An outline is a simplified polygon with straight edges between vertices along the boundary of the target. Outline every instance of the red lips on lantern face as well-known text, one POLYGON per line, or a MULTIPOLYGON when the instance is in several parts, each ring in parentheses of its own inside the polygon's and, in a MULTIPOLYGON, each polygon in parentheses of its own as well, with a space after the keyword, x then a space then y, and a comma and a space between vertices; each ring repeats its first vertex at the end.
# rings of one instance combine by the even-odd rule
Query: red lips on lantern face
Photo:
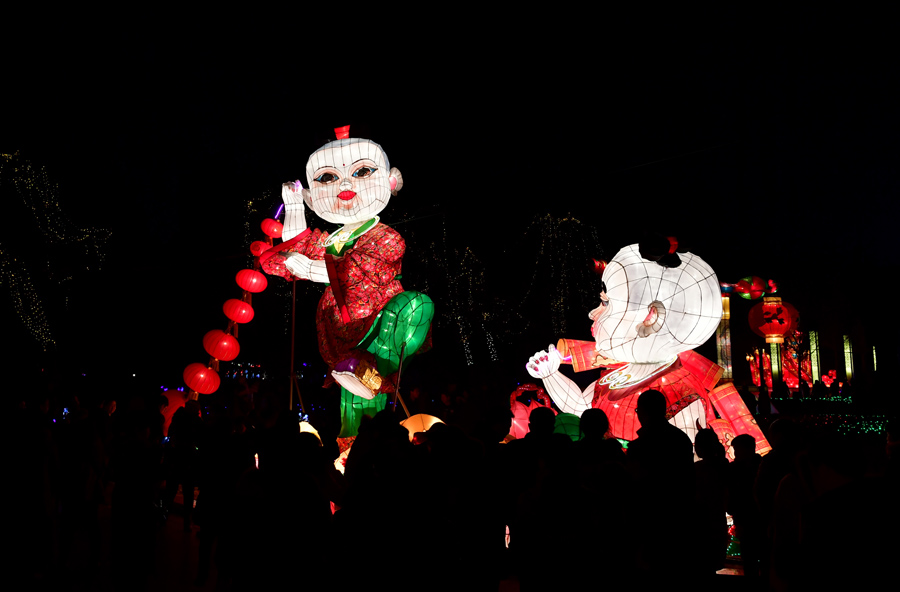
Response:
POLYGON ((345 201, 348 201, 352 199, 357 195, 356 192, 350 191, 343 191, 338 194, 338 198, 345 201))

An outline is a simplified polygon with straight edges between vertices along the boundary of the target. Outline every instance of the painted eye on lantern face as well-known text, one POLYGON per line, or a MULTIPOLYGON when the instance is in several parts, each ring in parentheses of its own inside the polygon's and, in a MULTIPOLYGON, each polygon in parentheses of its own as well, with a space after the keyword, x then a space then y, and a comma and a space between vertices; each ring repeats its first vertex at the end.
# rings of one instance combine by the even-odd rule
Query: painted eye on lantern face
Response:
POLYGON ((325 184, 329 184, 338 181, 339 177, 333 173, 327 172, 321 174, 313 180, 319 183, 325 184))
POLYGON ((364 166, 355 171, 352 176, 356 178, 363 178, 368 177, 376 172, 377 168, 370 167, 364 166))

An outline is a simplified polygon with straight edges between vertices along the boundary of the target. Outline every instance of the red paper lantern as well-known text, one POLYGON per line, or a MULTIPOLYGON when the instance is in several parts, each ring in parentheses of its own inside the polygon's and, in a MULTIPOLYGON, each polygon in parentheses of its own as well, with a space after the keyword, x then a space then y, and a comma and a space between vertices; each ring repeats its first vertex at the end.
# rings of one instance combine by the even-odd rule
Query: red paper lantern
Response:
POLYGON ((238 356, 240 349, 237 339, 221 330, 212 330, 205 335, 203 339, 204 348, 209 355, 221 361, 230 361, 234 359, 238 356))
POLYGON ((223 306, 223 310, 226 316, 231 320, 237 323, 246 323, 252 320, 254 316, 254 310, 249 304, 241 300, 235 299, 228 299, 223 306))
POLYGON ((734 291, 738 293, 742 298, 752 300, 756 299, 762 296, 766 293, 766 284, 763 279, 756 276, 749 276, 742 279, 736 284, 734 286, 734 291))
POLYGON ((268 243, 261 241, 253 241, 250 246, 251 253, 255 256, 260 256, 264 252, 270 248, 270 246, 268 243))
POLYGON ((238 285, 244 290, 254 293, 258 293, 264 291, 267 286, 267 280, 264 274, 251 269, 244 269, 237 273, 236 278, 235 278, 238 285))
POLYGON ((795 307, 781 300, 779 296, 766 296, 763 301, 752 308, 749 313, 748 318, 751 329, 759 335, 765 337, 767 343, 783 343, 785 334, 797 326, 799 314, 795 307))
POLYGON ((183 377, 186 384, 190 389, 202 394, 210 394, 216 391, 220 385, 220 379, 217 372, 202 363, 193 363, 186 367, 184 371, 183 377))
POLYGON ((283 226, 280 222, 270 218, 266 218, 261 224, 262 231, 268 236, 274 238, 279 238, 282 236, 283 226))

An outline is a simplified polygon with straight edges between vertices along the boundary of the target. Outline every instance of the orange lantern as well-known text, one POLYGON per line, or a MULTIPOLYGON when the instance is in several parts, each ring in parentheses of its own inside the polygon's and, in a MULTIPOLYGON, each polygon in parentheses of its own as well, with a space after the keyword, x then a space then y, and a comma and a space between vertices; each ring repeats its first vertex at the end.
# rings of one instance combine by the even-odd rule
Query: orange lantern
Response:
POLYGON ((223 306, 223 310, 226 316, 231 320, 237 323, 246 323, 252 320, 254 316, 254 310, 249 304, 241 300, 235 299, 228 299, 223 306))
POLYGON ((267 286, 267 280, 264 274, 261 273, 252 269, 245 269, 238 272, 235 279, 237 283, 242 289, 252 293, 258 293, 264 291, 267 286))
POLYGON ((212 330, 205 335, 203 339, 204 348, 209 355, 221 361, 230 361, 235 359, 239 353, 240 347, 237 339, 221 330, 212 330))
POLYGON ((210 394, 216 391, 220 385, 220 379, 217 372, 202 363, 193 363, 186 367, 184 371, 183 377, 186 384, 190 389, 202 394, 210 394))
POLYGON ((755 306, 750 310, 748 318, 751 329, 759 335, 765 337, 767 343, 783 343, 785 334, 797 325, 799 314, 795 307, 781 300, 779 296, 765 296, 763 301, 755 306))
POLYGON ((283 226, 280 222, 270 218, 266 218, 261 224, 262 231, 268 236, 272 238, 279 238, 282 236, 283 226))

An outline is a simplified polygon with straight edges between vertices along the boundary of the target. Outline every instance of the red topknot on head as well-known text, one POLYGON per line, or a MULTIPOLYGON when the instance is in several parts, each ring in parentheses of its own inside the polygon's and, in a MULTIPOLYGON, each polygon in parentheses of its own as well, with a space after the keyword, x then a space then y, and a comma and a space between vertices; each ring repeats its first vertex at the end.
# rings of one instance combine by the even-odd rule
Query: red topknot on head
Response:
POLYGON ((350 132, 350 125, 334 128, 335 135, 337 140, 349 138, 350 132))

